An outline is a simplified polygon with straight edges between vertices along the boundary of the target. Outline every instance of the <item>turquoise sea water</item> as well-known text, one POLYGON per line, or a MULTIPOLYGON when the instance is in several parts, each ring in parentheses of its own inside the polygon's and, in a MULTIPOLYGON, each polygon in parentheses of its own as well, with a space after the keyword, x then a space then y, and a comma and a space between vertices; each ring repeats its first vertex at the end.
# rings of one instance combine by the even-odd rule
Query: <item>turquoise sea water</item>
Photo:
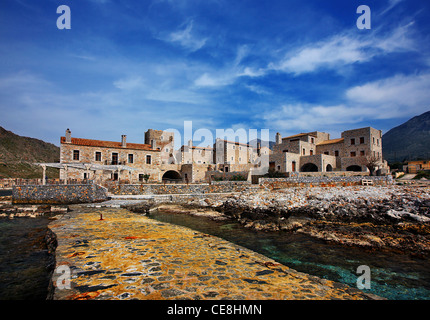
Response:
MULTIPOLYGON (((351 286, 356 286, 357 276, 356 270, 359 265, 369 265, 371 272, 371 288, 369 292, 394 300, 413 299, 423 300, 430 299, 430 261, 398 254, 379 252, 374 252, 328 244, 304 235, 281 232, 260 232, 242 227, 239 223, 231 221, 213 221, 209 219, 182 214, 161 213, 156 211, 151 213, 150 218, 188 227, 195 230, 220 237, 260 253, 299 271, 347 284, 351 286)), ((26 299, 45 300, 46 296, 50 273, 48 268, 49 258, 44 238, 49 219, 41 217, 34 219, 28 218, 0 219, 0 300, 9 299, 26 299)))
POLYGON ((284 232, 260 232, 242 227, 239 223, 230 221, 213 221, 209 219, 182 214, 163 213, 155 211, 151 213, 149 217, 158 220, 188 227, 194 230, 217 236, 267 256, 294 269, 323 278, 347 284, 354 287, 357 285, 357 267, 361 265, 369 266, 371 273, 371 289, 366 291, 393 300, 430 299, 430 261, 412 257, 408 255, 369 251, 356 248, 348 248, 337 245, 328 244, 322 241, 303 235, 284 232))

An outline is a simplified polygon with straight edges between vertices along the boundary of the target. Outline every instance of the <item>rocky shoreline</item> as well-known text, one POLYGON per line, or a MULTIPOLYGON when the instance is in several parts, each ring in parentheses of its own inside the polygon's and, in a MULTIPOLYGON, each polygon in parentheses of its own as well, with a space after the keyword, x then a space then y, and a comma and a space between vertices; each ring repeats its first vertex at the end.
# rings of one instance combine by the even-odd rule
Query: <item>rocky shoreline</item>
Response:
POLYGON ((239 221, 243 226, 262 231, 282 231, 302 233, 328 242, 374 250, 390 250, 424 258, 430 256, 430 187, 397 186, 375 187, 371 186, 291 188, 271 191, 263 190, 230 195, 218 200, 208 199, 191 200, 185 206, 181 204, 173 205, 147 203, 131 206, 127 209, 135 212, 148 213, 156 208, 160 210, 204 216, 213 219, 233 219, 239 221))

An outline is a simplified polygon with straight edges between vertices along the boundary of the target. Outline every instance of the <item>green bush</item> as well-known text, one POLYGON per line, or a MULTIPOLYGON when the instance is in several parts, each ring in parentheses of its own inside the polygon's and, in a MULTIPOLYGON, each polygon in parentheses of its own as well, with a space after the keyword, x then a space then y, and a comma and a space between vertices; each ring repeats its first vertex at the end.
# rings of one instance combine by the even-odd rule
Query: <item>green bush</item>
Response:
POLYGON ((233 181, 246 181, 247 179, 247 178, 239 174, 235 174, 237 175, 234 175, 228 180, 233 181))
POLYGON ((418 179, 416 180, 423 178, 423 177, 427 179, 430 179, 430 171, 419 171, 415 177, 412 179, 418 179))
POLYGON ((269 169, 268 173, 267 173, 262 177, 273 178, 285 178, 285 175, 282 173, 273 169, 269 169))

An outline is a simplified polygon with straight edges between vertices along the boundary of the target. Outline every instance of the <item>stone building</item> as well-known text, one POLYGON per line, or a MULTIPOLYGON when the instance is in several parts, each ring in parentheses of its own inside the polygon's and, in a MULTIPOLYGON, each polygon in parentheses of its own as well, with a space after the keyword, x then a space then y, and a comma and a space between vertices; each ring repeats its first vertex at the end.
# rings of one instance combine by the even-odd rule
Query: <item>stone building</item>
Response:
POLYGON ((185 183, 208 182, 211 177, 227 173, 240 173, 244 175, 264 175, 269 168, 281 172, 320 172, 345 171, 366 172, 368 158, 379 159, 377 169, 388 169, 387 163, 382 160, 382 131, 368 127, 344 131, 339 139, 330 139, 330 134, 318 131, 299 134, 282 138, 280 134, 276 134, 276 142, 272 151, 267 146, 261 147, 260 142, 254 147, 248 144, 217 139, 212 147, 194 147, 191 142, 174 151, 174 133, 150 129, 145 132, 144 144, 129 143, 123 134, 120 141, 107 141, 77 138, 71 137, 71 131, 67 128, 65 136, 61 137, 60 164, 41 164, 45 170, 48 165, 60 168, 60 180, 93 180, 97 182, 103 182, 108 180, 132 183, 151 182, 181 182, 185 183))
POLYGON ((121 142, 77 138, 71 137, 71 131, 67 128, 65 136, 60 138, 60 164, 64 164, 60 171, 60 179, 74 179, 79 180, 86 179, 99 181, 112 180, 144 181, 144 175, 149 174, 151 180, 158 180, 159 172, 154 169, 161 166, 161 149, 155 149, 149 144, 144 144, 128 143, 125 135, 121 135, 121 142))
POLYGON ((414 161, 409 161, 408 160, 407 165, 403 166, 406 168, 404 170, 408 173, 413 174, 423 170, 430 170, 430 160, 418 160, 414 161))
POLYGON ((178 157, 178 163, 185 164, 213 164, 213 148, 209 146, 205 147, 201 147, 193 146, 191 139, 187 145, 181 146, 180 150, 178 157))
POLYGON ((123 181, 131 183, 143 182, 147 181, 152 182, 173 181, 182 181, 181 165, 176 163, 176 159, 173 157, 174 151, 173 145, 174 145, 173 133, 149 129, 145 134, 145 144, 131 143, 127 142, 126 136, 122 134, 120 142, 77 138, 71 137, 71 131, 67 128, 65 136, 60 138, 60 165, 55 167, 60 168, 60 179, 65 180, 93 180, 97 182, 103 182, 108 180, 117 181, 123 181))
POLYGON ((248 144, 241 143, 237 142, 229 141, 217 138, 214 144, 213 153, 213 162, 217 164, 251 164, 253 161, 253 148, 248 144))
POLYGON ((330 134, 316 131, 315 132, 303 133, 283 138, 277 132, 276 139, 276 144, 270 157, 270 169, 282 172, 318 172, 347 171, 364 172, 368 171, 366 164, 372 159, 379 159, 378 169, 388 169, 387 162, 382 160, 382 131, 370 127, 344 131, 339 139, 330 139, 330 134))
POLYGON ((145 144, 150 145, 152 149, 157 149, 159 148, 161 152, 160 157, 162 164, 173 164, 178 163, 175 156, 174 143, 174 133, 160 130, 149 129, 149 130, 145 132, 145 144))

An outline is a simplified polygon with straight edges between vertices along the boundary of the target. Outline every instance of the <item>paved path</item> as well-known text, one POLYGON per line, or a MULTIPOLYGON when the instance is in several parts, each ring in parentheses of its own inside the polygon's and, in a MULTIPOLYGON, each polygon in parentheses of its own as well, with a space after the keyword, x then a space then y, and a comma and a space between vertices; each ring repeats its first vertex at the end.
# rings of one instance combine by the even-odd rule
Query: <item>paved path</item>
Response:
MULTIPOLYGON (((259 254, 216 237, 194 231, 187 228, 159 222, 123 209, 115 208, 93 208, 73 207, 74 211, 67 213, 51 223, 49 227, 57 235, 58 245, 56 252, 56 266, 68 265, 72 272, 71 289, 55 289, 54 299, 236 299, 368 299, 376 297, 344 285, 298 272, 259 254), (104 220, 99 220, 102 213, 104 220)), ((53 283, 57 283, 57 278, 64 274, 54 272, 53 283)))

